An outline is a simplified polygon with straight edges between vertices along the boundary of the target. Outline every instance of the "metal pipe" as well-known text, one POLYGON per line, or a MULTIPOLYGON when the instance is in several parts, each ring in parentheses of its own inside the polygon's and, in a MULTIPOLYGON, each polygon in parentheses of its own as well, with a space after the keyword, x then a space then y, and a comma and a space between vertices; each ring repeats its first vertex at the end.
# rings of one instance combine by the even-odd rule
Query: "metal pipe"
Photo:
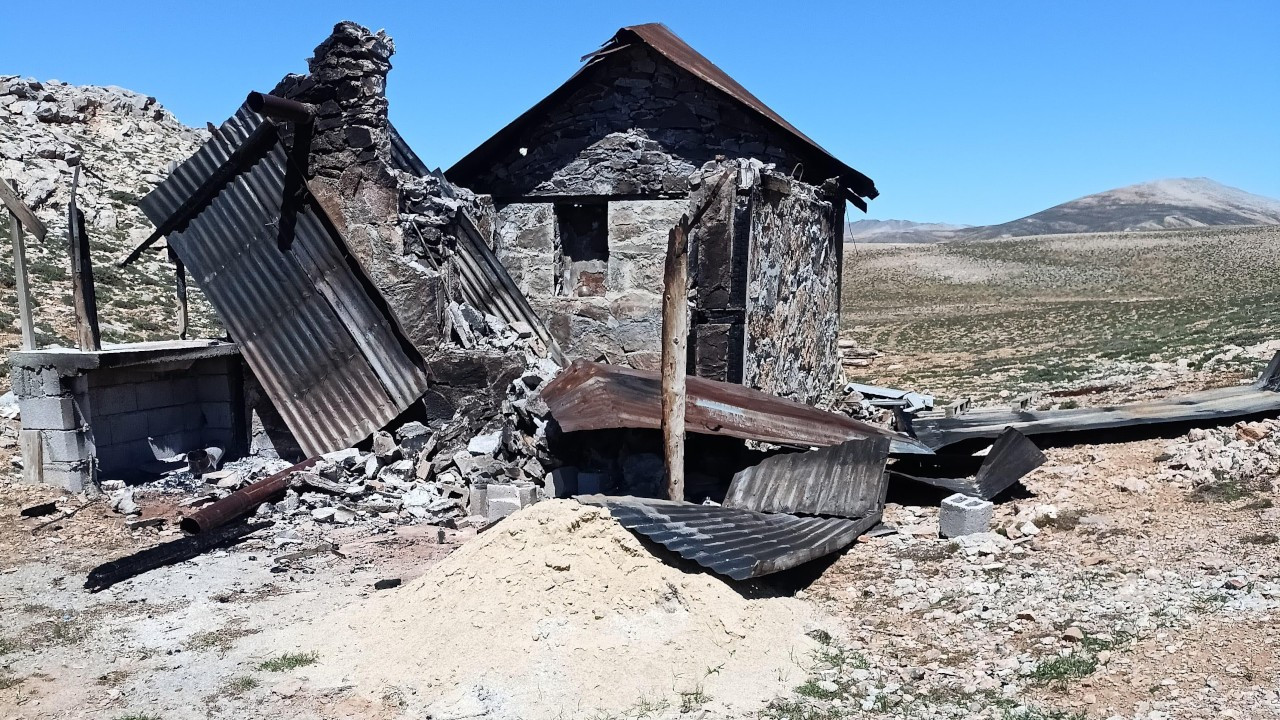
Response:
POLYGON ((192 535, 211 530, 219 527, 254 510, 259 505, 285 492, 290 474, 309 468, 318 461, 319 457, 313 457, 244 487, 182 519, 179 524, 181 530, 192 535))
POLYGON ((311 123, 314 119, 316 111, 314 106, 304 103, 258 92, 250 92, 246 101, 250 109, 257 113, 276 120, 297 123, 311 123))

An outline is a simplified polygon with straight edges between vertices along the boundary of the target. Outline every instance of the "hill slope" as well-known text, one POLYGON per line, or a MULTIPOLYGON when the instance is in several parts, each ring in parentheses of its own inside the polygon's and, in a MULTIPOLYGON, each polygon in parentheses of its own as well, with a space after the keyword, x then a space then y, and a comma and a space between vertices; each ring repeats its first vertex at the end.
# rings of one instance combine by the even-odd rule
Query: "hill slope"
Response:
POLYGON ((1280 201, 1223 185, 1207 178, 1182 178, 1159 180, 1115 189, 1086 196, 1010 222, 966 230, 961 239, 980 239, 1051 234, 1141 231, 1213 226, 1254 225, 1280 225, 1280 201))
MULTIPOLYGON (((206 130, 186 127, 152 98, 116 87, 77 86, 0 74, 0 178, 16 181, 18 193, 48 227, 49 233, 42 243, 27 235, 28 274, 36 306, 34 313, 40 345, 72 345, 70 280, 66 230, 67 204, 75 165, 82 169, 77 203, 85 215, 94 267, 103 341, 112 342, 174 338, 173 270, 162 253, 149 253, 123 271, 112 264, 122 251, 144 238, 154 229, 135 203, 163 179, 171 162, 187 158, 207 137, 206 130)), ((19 334, 11 252, 5 251, 0 262, 0 348, 17 348, 19 334)), ((210 308, 193 286, 190 335, 219 334, 210 308)), ((0 226, 8 236, 7 219, 2 219, 0 226)))
POLYGON ((884 243, 907 243, 936 242, 954 239, 960 231, 970 226, 939 223, 920 223, 902 220, 884 220, 867 219, 846 223, 845 242, 884 243))

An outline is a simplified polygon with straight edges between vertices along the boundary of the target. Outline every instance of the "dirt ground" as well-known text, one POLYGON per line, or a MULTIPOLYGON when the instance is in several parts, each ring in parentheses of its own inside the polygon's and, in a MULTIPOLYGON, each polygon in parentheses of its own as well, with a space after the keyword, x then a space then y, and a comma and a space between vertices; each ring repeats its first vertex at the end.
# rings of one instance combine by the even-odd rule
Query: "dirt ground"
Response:
MULTIPOLYGON (((1004 502, 997 508, 996 528, 1033 518, 1038 534, 1012 540, 995 534, 979 548, 937 538, 936 499, 892 497, 885 517, 900 533, 856 544, 796 593, 836 621, 826 649, 806 661, 813 676, 779 678, 778 699, 749 716, 781 718, 894 717, 1280 717, 1280 650, 1276 632, 1280 619, 1280 522, 1269 492, 1247 492, 1232 500, 1203 502, 1161 478, 1164 439, 1049 449, 1049 462, 1024 480, 1031 497, 1004 502), (1116 483, 1143 479, 1135 493, 1116 483), (1071 627, 1081 628, 1081 639, 1064 638, 1071 627)), ((383 699, 309 683, 308 659, 285 656, 255 639, 368 597, 377 579, 417 577, 466 539, 449 532, 442 546, 436 528, 422 526, 362 537, 350 527, 325 530, 337 550, 289 560, 306 547, 276 545, 270 532, 92 594, 82 588, 86 571, 98 563, 175 536, 173 529, 126 530, 123 519, 100 502, 40 530, 47 518, 18 518, 19 509, 50 498, 72 509, 81 499, 10 484, 0 491, 0 601, 6 617, 0 639, 0 718, 402 718, 403 699, 389 691, 383 699)), ((578 707, 576 717, 720 717, 710 696, 693 706, 674 698, 638 698, 624 710, 597 714, 578 707)), ((172 517, 179 495, 139 494, 145 516, 172 517)), ((469 648, 444 645, 429 653, 467 653, 469 648)))

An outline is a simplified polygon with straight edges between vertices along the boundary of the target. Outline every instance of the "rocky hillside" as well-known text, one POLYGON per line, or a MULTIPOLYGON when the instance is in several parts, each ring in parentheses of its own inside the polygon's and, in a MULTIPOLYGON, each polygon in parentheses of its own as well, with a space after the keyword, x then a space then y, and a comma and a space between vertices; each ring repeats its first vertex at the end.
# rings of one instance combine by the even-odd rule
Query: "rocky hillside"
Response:
POLYGON ((846 223, 845 242, 876 243, 905 243, 938 242, 954 239, 971 226, 940 223, 923 223, 901 220, 885 220, 866 219, 846 223))
POLYGON ((1218 226, 1280 225, 1280 200, 1260 196, 1227 186, 1207 178, 1181 178, 1159 180, 1120 188, 1085 196, 1011 222, 972 229, 964 232, 961 239, 985 239, 1052 234, 1142 231, 1218 226))
MULTIPOLYGON (((146 237, 153 228, 136 203, 165 177, 169 164, 189 157, 207 137, 206 130, 186 127, 152 98, 116 87, 74 86, 56 81, 43 82, 0 74, 0 178, 15 181, 20 196, 48 226, 50 232, 42 243, 27 236, 28 273, 36 304, 35 316, 40 345, 73 345, 66 216, 73 171, 77 165, 82 169, 77 203, 85 215, 92 248, 102 333, 105 343, 174 338, 173 269, 163 252, 149 253, 126 269, 115 268, 114 261, 127 249, 146 237)), ((17 348, 19 335, 11 252, 5 251, 0 262, 0 346, 17 348)), ((221 334, 208 303, 192 289, 191 335, 221 334)), ((7 218, 0 224, 8 235, 7 218)))

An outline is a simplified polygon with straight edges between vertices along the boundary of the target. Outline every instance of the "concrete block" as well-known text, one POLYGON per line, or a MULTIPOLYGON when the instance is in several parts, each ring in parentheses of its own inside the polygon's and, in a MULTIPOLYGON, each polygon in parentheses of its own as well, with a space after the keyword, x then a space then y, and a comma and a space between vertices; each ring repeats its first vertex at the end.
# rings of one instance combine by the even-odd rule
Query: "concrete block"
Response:
POLYGON ((231 396, 231 388, 229 375, 201 375, 196 379, 198 399, 202 402, 230 401, 231 396))
POLYGON ((607 473, 583 472, 577 472, 577 493, 583 495, 604 493, 610 485, 609 481, 609 477, 607 473))
POLYGON ((117 416, 112 419, 112 444, 141 440, 145 441, 149 433, 147 414, 140 412, 134 412, 117 416))
POLYGON ((95 421, 105 415, 113 415, 137 410, 137 400, 135 386, 131 384, 96 387, 89 391, 90 406, 95 421))
POLYGON ((143 413, 147 420, 147 435, 157 437, 182 430, 190 414, 194 412, 199 417, 198 411, 179 405, 155 408, 143 413))
POLYGON ((46 396, 57 396, 70 394, 70 379, 65 383, 61 375, 53 367, 45 367, 40 370, 38 376, 42 394, 46 396))
POLYGON ((544 490, 548 497, 559 498, 566 498, 578 493, 578 469, 572 466, 560 467, 547 474, 544 480, 544 490))
POLYGON ((229 402, 205 402, 200 407, 200 412, 203 416, 206 427, 220 429, 230 429, 232 426, 232 409, 229 402))
POLYGON ((939 530, 942 537, 953 538, 988 531, 993 514, 994 507, 993 503, 979 498, 957 493, 944 499, 941 504, 939 514, 939 530))
POLYGON ((41 432, 45 462, 78 463, 88 459, 88 445, 84 433, 78 430, 45 430, 41 432))
POLYGON ((487 496, 485 510, 485 517, 490 521, 497 520, 532 504, 536 501, 536 488, 531 484, 491 484, 487 486, 487 496))
POLYGON ((488 485, 485 483, 476 483, 471 486, 468 505, 469 514, 473 516, 478 516, 487 517, 487 495, 488 485))
POLYGON ((180 377, 170 381, 174 404, 181 404, 198 401, 198 381, 196 376, 189 376, 187 377, 180 377))
POLYGON ((41 390, 38 386, 33 387, 34 383, 31 382, 32 372, 24 367, 11 366, 10 377, 11 389, 18 399, 42 395, 41 390))
POLYGON ((75 406, 71 397, 27 397, 19 401, 22 427, 26 429, 39 429, 70 430, 78 427, 75 406))
POLYGON ((86 463, 73 464, 53 463, 46 463, 42 470, 42 478, 44 484, 56 486, 71 492, 82 492, 87 487, 91 487, 94 483, 94 476, 90 464, 86 463))
POLYGON ((144 410, 169 406, 180 402, 174 395, 172 382, 165 380, 155 380, 153 381, 136 385, 138 408, 144 410))

